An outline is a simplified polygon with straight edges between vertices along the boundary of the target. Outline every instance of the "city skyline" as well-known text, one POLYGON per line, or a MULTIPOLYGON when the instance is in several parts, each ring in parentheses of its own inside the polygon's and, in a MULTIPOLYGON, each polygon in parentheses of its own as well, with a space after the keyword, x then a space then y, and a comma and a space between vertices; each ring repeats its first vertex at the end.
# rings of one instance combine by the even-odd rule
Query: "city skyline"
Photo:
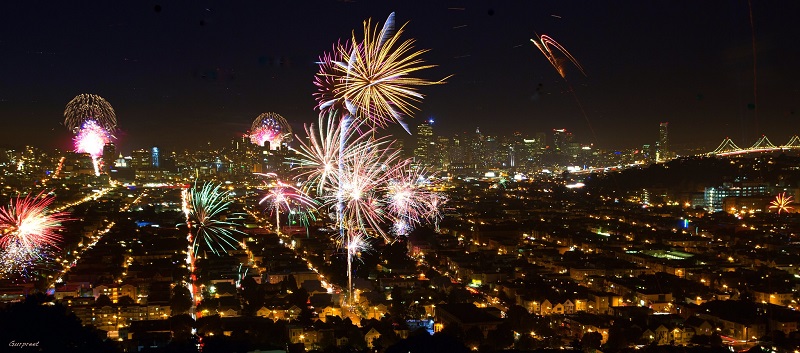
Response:
POLYGON ((28 4, 4 4, 6 12, 19 14, 3 23, 4 33, 20 33, 0 41, 6 55, 0 61, 8 68, 0 94, 0 119, 20 132, 8 137, 3 144, 67 148, 71 137, 61 124, 63 108, 70 99, 79 93, 94 93, 106 97, 119 114, 118 148, 124 151, 155 145, 179 149, 228 140, 247 131, 251 119, 268 110, 285 116, 296 132, 315 119, 312 79, 318 57, 330 49, 330 43, 345 37, 366 18, 381 19, 393 10, 419 48, 430 49, 425 58, 439 66, 424 74, 433 80, 451 76, 446 84, 421 90, 427 97, 417 114, 404 120, 414 127, 432 116, 445 136, 480 127, 485 134, 509 135, 516 131, 531 133, 565 127, 586 141, 610 148, 630 148, 653 143, 657 138, 656 123, 669 121, 673 147, 698 143, 712 148, 727 135, 744 145, 764 133, 777 141, 788 140, 800 127, 793 121, 799 72, 792 64, 798 53, 787 40, 798 29, 778 27, 796 4, 783 3, 778 8, 746 3, 660 4, 629 4, 623 7, 601 3, 578 6, 559 4, 492 4, 469 1, 448 5, 411 2, 402 4, 314 1, 299 3, 204 4, 58 5, 38 8, 28 4), (565 67, 566 82, 529 40, 545 33, 570 51, 585 70, 586 77, 575 67, 565 67))

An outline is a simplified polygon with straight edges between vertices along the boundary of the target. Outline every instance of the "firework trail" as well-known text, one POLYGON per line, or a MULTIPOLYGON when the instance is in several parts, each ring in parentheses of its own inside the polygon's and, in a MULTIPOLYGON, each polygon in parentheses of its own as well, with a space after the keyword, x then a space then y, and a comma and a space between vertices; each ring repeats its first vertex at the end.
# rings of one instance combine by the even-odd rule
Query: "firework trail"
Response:
POLYGON ((343 130, 342 124, 336 124, 336 112, 329 112, 326 118, 321 114, 316 125, 312 124, 304 127, 307 139, 298 137, 299 147, 296 151, 299 157, 291 159, 298 164, 297 168, 301 171, 299 175, 307 180, 305 191, 310 193, 310 189, 315 189, 317 194, 320 195, 334 187, 334 181, 338 178, 340 156, 340 152, 348 153, 349 148, 340 149, 341 140, 351 145, 358 145, 368 138, 368 133, 359 134, 357 129, 352 129, 343 130))
POLYGON ((582 104, 578 98, 571 84, 566 77, 565 65, 567 61, 571 62, 586 77, 584 69, 574 57, 563 46, 547 35, 542 35, 530 41, 535 45, 551 64, 567 85, 581 112, 585 119, 594 139, 597 139, 594 130, 582 104), (553 49, 564 55, 564 57, 557 56, 553 49))
POLYGON ((769 208, 772 209, 776 209, 778 214, 782 212, 790 213, 793 208, 790 204, 792 203, 793 196, 786 196, 785 192, 776 196, 775 200, 771 201, 769 208))
POLYGON ((263 113, 255 119, 251 127, 250 138, 252 143, 263 147, 268 141, 272 148, 279 146, 281 142, 290 137, 291 137, 292 131, 290 126, 286 120, 279 114, 269 112, 267 113, 263 113))
POLYGON ((291 225, 295 222, 299 222, 306 230, 307 237, 310 236, 309 227, 311 223, 317 220, 316 213, 316 208, 296 207, 289 210, 289 221, 291 225))
POLYGON ((240 263, 238 268, 237 275, 237 279, 235 282, 235 287, 239 289, 241 289, 242 285, 242 281, 246 278, 247 278, 247 274, 249 270, 249 267, 243 267, 244 264, 240 263))
POLYGON ((48 258, 51 251, 59 249, 58 244, 61 240, 61 236, 57 233, 61 228, 61 223, 67 220, 68 214, 63 212, 48 213, 48 208, 54 200, 54 196, 48 196, 42 192, 34 196, 30 194, 24 198, 19 197, 12 199, 6 207, 0 208, 0 276, 4 277, 9 273, 15 272, 23 275, 39 261, 48 258))
POLYGON ((565 63, 568 60, 574 64, 584 75, 586 75, 582 67, 578 62, 564 47, 547 35, 542 35, 535 39, 530 39, 533 43, 542 53, 556 70, 562 78, 566 79, 565 63), (552 48, 554 48, 563 54, 567 58, 562 58, 555 55, 552 48))
POLYGON ((280 233, 280 210, 290 211, 293 205, 305 207, 313 210, 316 206, 316 201, 309 197, 299 189, 293 186, 280 181, 276 181, 276 185, 271 188, 268 192, 259 202, 259 204, 268 203, 273 211, 274 210, 276 217, 276 232, 280 233))

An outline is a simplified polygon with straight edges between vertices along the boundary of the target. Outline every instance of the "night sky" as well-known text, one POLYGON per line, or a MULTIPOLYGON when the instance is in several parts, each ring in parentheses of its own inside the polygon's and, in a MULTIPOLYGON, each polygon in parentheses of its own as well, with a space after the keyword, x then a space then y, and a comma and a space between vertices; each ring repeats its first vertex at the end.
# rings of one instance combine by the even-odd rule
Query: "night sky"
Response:
POLYGON ((418 73, 431 80, 453 75, 445 85, 423 87, 425 99, 415 117, 406 119, 412 126, 431 116, 436 120, 435 129, 445 135, 479 129, 485 134, 533 133, 558 128, 569 128, 580 142, 595 142, 600 148, 629 148, 656 141, 659 122, 669 121, 671 140, 676 149, 687 147, 714 147, 728 135, 740 146, 752 144, 762 133, 779 145, 800 132, 800 56, 799 1, 752 1, 753 26, 747 1, 377 1, 260 1, 63 1, 20 1, 0 3, 0 116, 3 126, 1 146, 30 144, 46 148, 70 148, 70 136, 62 124, 64 105, 78 93, 103 95, 114 107, 119 121, 118 146, 124 152, 155 145, 174 150, 227 141, 245 132, 258 113, 272 111, 285 116, 297 130, 316 119, 313 79, 317 58, 338 40, 348 38, 354 29, 360 39, 364 19, 382 22, 394 10, 399 25, 408 21, 404 38, 416 38, 416 47, 431 49, 423 58, 438 67, 418 73), (583 66, 587 76, 567 65, 567 84, 530 41, 536 33, 547 34, 567 48, 583 66), (753 27, 756 45, 757 105, 754 96, 753 27), (569 89, 570 84, 585 110, 585 117, 569 89))

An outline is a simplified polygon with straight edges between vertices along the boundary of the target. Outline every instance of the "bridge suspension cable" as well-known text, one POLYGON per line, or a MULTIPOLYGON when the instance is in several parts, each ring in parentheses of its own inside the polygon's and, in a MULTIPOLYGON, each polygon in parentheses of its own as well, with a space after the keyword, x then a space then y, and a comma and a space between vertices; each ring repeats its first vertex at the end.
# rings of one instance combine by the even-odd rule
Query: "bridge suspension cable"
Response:
POLYGON ((749 149, 772 149, 777 148, 767 137, 766 135, 762 135, 762 137, 753 144, 749 149))
POLYGON ((726 139, 722 141, 722 143, 712 152, 709 154, 715 154, 738 151, 742 149, 736 145, 729 137, 726 137, 726 139))

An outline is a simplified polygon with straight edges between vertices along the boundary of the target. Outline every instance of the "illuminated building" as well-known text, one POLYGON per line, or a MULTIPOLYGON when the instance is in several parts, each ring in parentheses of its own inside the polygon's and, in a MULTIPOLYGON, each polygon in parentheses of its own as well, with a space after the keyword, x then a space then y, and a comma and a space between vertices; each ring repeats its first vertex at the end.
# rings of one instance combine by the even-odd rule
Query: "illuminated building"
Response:
POLYGON ((159 151, 158 147, 152 147, 151 152, 151 166, 155 168, 159 168, 160 166, 159 151))
POLYGON ((669 145, 668 130, 668 122, 663 122, 659 124, 659 138, 656 145, 656 159, 659 163, 670 159, 669 145))
POLYGON ((433 153, 435 149, 435 143, 433 135, 433 119, 428 119, 428 120, 417 126, 416 137, 416 147, 414 150, 414 162, 417 167, 424 167, 429 168, 434 165, 433 157, 433 153))

